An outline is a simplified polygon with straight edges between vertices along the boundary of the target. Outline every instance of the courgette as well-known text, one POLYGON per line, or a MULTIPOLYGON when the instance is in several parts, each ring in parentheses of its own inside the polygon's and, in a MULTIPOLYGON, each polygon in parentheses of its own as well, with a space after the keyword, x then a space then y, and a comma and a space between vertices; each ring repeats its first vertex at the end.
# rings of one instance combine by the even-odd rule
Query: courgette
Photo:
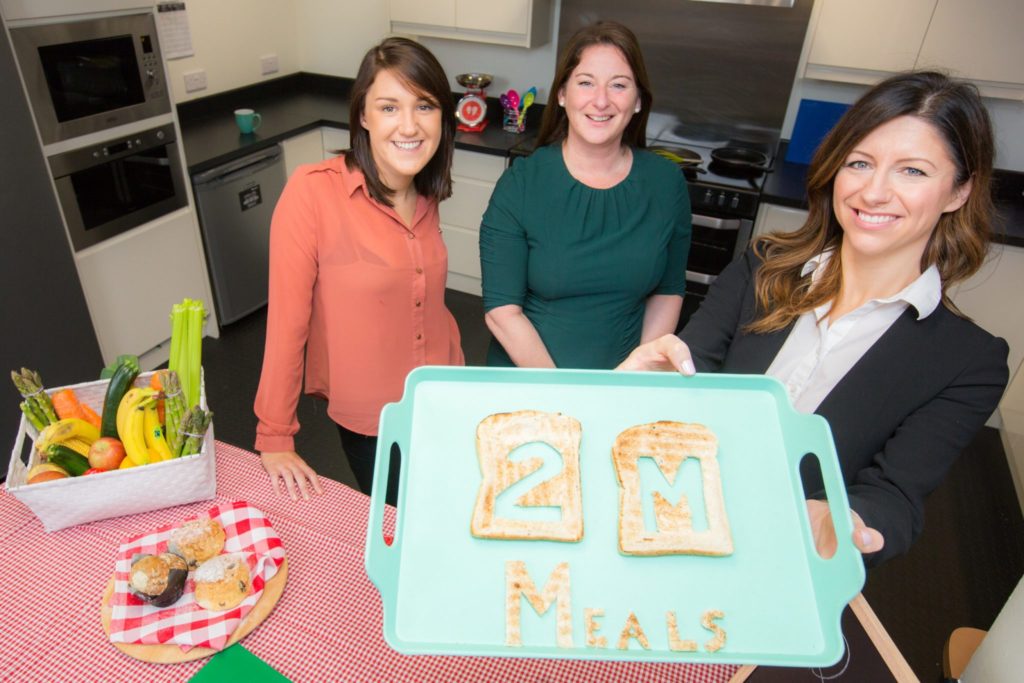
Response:
POLYGON ((88 459, 68 447, 61 444, 50 444, 46 449, 47 461, 58 466, 65 470, 72 476, 81 476, 90 466, 88 459))
POLYGON ((116 369, 110 380, 105 397, 103 407, 101 419, 101 437, 111 437, 118 438, 117 423, 116 417, 119 404, 124 395, 132 386, 140 371, 138 361, 130 357, 124 360, 116 369))

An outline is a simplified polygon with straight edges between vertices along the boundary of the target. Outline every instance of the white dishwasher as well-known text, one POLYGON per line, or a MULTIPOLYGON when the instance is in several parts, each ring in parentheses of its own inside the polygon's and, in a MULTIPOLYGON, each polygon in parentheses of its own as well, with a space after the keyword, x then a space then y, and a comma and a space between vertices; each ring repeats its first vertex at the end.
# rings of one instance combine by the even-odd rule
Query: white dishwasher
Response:
POLYGON ((193 176, 192 180, 218 318, 221 325, 233 322, 267 304, 269 255, 269 236, 272 214, 286 182, 286 177, 281 145, 274 146, 193 176))

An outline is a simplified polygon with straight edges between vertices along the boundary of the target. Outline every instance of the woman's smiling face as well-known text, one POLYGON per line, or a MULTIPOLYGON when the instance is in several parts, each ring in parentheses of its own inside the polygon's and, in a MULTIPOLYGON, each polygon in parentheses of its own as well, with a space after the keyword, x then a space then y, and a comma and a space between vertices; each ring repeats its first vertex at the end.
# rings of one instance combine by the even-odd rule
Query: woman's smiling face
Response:
POLYGON ((377 75, 367 93, 360 123, 368 132, 373 159, 381 179, 389 188, 396 189, 406 186, 429 162, 439 147, 442 127, 440 107, 423 96, 414 92, 390 70, 382 70, 377 75))
POLYGON ((574 142, 600 146, 611 144, 619 145, 624 131, 633 115, 638 111, 640 103, 640 92, 629 64, 620 50, 614 46, 598 44, 590 46, 583 50, 578 64, 559 93, 559 97, 563 101, 569 125, 568 135, 574 142))
POLYGON ((940 133, 929 123, 912 116, 902 116, 880 125, 854 146, 834 180, 833 189, 833 206, 836 217, 844 232, 843 243, 844 254, 848 248, 860 256, 896 256, 918 264, 941 214, 960 208, 970 193, 970 181, 959 187, 955 185, 957 168, 940 133))

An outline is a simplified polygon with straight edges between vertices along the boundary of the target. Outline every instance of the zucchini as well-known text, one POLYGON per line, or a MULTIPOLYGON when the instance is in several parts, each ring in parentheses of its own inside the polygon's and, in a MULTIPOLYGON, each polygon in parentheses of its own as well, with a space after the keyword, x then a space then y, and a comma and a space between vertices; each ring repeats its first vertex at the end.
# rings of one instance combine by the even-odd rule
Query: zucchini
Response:
POLYGON ((109 382, 102 409, 100 437, 108 437, 119 438, 116 419, 118 406, 125 393, 131 388, 140 371, 138 361, 127 357, 116 369, 109 382))
POLYGON ((61 444, 51 444, 46 448, 47 461, 65 470, 72 476, 80 476, 91 467, 87 458, 69 448, 61 444))

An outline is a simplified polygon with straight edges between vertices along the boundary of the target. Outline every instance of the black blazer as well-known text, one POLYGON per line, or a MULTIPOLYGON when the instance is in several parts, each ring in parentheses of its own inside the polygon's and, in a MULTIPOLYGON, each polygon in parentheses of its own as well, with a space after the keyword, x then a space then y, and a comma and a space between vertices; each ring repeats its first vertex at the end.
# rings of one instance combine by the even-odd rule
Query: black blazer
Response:
MULTIPOLYGON (((1008 381, 1008 344, 941 305, 930 315, 921 321, 911 306, 877 341, 828 394, 815 412, 829 421, 852 509, 859 513, 868 526, 878 529, 885 537, 885 549, 864 558, 867 564, 876 565, 907 550, 923 528, 924 499, 943 479, 950 466, 995 409, 1008 381)), ((719 275, 700 308, 680 334, 690 349, 699 371, 764 374, 778 353, 794 325, 771 334, 750 334, 741 329, 756 318, 753 276, 761 262, 750 249, 719 275)), ((820 476, 815 483, 804 474, 810 491, 821 487, 820 476)))

